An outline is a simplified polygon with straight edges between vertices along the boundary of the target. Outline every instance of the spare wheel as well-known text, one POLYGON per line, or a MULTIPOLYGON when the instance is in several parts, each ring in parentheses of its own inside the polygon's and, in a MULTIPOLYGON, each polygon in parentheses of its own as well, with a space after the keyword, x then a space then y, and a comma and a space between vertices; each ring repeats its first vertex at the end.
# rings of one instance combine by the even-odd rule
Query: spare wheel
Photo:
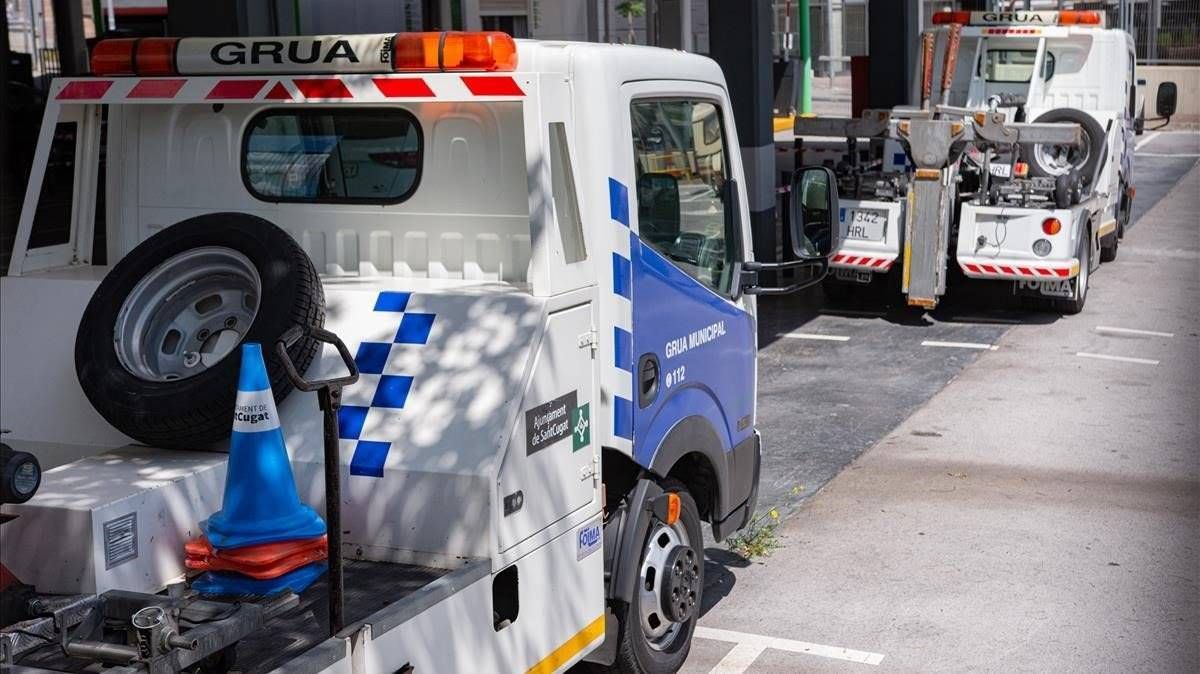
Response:
MULTIPOLYGON (((260 217, 239 213, 214 213, 191 218, 164 229, 137 246, 111 269, 93 295, 83 315, 76 338, 75 365, 82 389, 98 412, 115 428, 148 445, 170 448, 196 448, 222 440, 230 434, 240 362, 237 348, 245 341, 262 343, 275 400, 280 402, 293 388, 273 351, 278 337, 292 326, 321 326, 324 322, 324 299, 317 273, 307 255, 285 231, 260 217)), ((316 354, 319 344, 306 335, 288 351, 302 373, 316 354)))
POLYGON ((1097 165, 1102 159, 1106 146, 1105 131, 1098 121, 1085 111, 1072 108, 1059 108, 1047 111, 1036 119, 1035 123, 1075 123, 1081 127, 1082 140, 1081 145, 1029 144, 1023 148, 1022 153, 1030 168, 1031 175, 1054 178, 1075 171, 1089 182, 1095 174, 1097 165))

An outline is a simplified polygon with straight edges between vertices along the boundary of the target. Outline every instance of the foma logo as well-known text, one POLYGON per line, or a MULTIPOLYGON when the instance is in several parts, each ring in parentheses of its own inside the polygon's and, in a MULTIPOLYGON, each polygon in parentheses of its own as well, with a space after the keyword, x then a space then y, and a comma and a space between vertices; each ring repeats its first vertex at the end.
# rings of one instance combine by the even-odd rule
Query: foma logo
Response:
POLYGON ((602 539, 602 529, 601 522, 597 519, 581 528, 577 533, 577 560, 583 559, 600 548, 602 539))

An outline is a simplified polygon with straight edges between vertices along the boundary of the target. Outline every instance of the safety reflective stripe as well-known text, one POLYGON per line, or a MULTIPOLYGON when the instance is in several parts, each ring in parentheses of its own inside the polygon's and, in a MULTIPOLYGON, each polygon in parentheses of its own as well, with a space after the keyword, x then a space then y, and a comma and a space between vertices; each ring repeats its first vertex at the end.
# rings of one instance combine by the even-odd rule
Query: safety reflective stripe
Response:
POLYGON ((55 99, 59 100, 99 99, 103 97, 104 95, 113 84, 113 80, 93 80, 91 81, 77 81, 69 82, 60 92, 55 99))
POLYGON ((1060 267, 1018 266, 1009 264, 961 262, 960 265, 964 272, 980 276, 1043 278, 1047 277, 1054 278, 1067 278, 1071 277, 1076 266, 1060 267))
POLYGON ((371 80, 383 96, 391 98, 396 97, 435 97, 434 93, 423 78, 381 78, 371 80))
POLYGON ((353 94, 339 78, 318 78, 316 79, 293 79, 292 82, 306 99, 338 99, 353 98, 353 94))
POLYGON ((368 78, 339 76, 325 77, 214 78, 204 77, 83 79, 65 81, 55 98, 60 101, 81 102, 105 99, 105 102, 174 100, 192 102, 212 100, 328 101, 444 98, 454 100, 476 97, 513 97, 526 95, 521 85, 514 77, 493 75, 455 76, 439 74, 431 77, 403 75, 394 76, 382 75, 368 78))
POLYGON ((253 99, 265 87, 267 80, 261 79, 259 80, 222 80, 217 82, 205 98, 212 100, 216 99, 223 100, 238 100, 253 99))
POLYGON ((183 79, 147 79, 139 81, 129 93, 127 98, 154 98, 169 99, 177 95, 187 81, 183 79))
POLYGON ((527 674, 541 674, 555 672, 581 652, 586 647, 605 635, 605 620, 602 614, 566 641, 543 659, 527 670, 527 674))
POLYGON ((882 257, 851 255, 842 253, 838 253, 833 256, 831 264, 836 267, 849 267, 866 268, 883 271, 888 270, 894 261, 895 257, 882 257))

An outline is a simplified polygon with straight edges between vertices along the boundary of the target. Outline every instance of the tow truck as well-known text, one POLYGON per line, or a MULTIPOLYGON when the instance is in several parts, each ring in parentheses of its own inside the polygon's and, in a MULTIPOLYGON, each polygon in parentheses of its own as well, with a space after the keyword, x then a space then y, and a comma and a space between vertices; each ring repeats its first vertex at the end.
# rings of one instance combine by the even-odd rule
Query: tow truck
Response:
POLYGON ((113 38, 95 44, 90 77, 56 79, 51 87, 8 275, 0 280, 1 422, 13 451, 42 461, 40 488, 3 507, 1 665, 10 671, 211 672, 559 672, 582 660, 628 672, 674 672, 688 655, 703 586, 703 522, 719 541, 751 521, 755 507, 762 446, 756 423, 756 294, 800 289, 765 285, 763 272, 810 267, 817 282, 836 244, 837 181, 823 166, 795 172, 787 221, 794 243, 790 262, 755 261, 740 148, 722 72, 712 60, 680 52, 629 46, 519 41, 497 31, 264 38, 113 38), (267 597, 198 597, 184 562, 185 545, 220 506, 241 344, 260 343, 299 494, 329 519, 330 556, 341 571, 299 592, 267 597), (306 391, 305 380, 345 381, 347 369, 360 375, 338 395, 306 391))
MULTIPOLYGON (((1069 11, 939 12, 933 15, 934 29, 923 34, 916 106, 864 111, 862 118, 796 118, 795 133, 810 152, 803 156, 836 167, 843 196, 839 218, 843 243, 830 262, 834 272, 826 282, 827 293, 841 298, 868 284, 890 284, 910 306, 933 309, 944 294, 954 266, 967 279, 1011 281, 1015 292, 1069 314, 1083 310, 1089 277, 1101 261, 1113 260, 1128 223, 1135 191, 1132 184, 1133 136, 1145 126, 1135 72, 1133 37, 1123 31, 1105 28, 1100 12, 1069 11), (821 141, 821 137, 842 137, 844 146, 821 141)), ((1159 91, 1159 116, 1173 115, 1173 85, 1159 91)))

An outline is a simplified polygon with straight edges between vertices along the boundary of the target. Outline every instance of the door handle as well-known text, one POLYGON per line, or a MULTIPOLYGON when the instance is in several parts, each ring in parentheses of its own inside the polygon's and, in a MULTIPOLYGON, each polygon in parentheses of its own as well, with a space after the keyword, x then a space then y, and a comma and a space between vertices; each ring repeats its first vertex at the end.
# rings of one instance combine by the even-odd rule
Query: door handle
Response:
POLYGON ((639 357, 636 373, 636 384, 638 392, 638 402, 639 408, 645 408, 652 404, 656 398, 659 390, 660 368, 657 356, 651 351, 639 357))

